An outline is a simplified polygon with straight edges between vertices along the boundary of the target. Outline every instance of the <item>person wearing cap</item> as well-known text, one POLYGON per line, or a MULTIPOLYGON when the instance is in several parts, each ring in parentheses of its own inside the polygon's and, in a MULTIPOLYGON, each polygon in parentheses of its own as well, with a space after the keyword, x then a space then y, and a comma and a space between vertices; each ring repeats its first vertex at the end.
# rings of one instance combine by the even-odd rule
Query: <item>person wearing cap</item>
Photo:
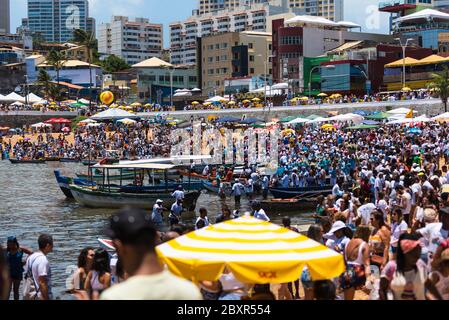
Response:
POLYGON ((347 227, 345 223, 341 221, 336 221, 332 226, 331 230, 326 234, 322 237, 326 239, 327 239, 326 244, 327 247, 339 253, 343 254, 345 250, 345 248, 347 244, 350 240, 347 236, 346 238, 345 232, 344 232, 347 227))
POLYGON ((13 291, 14 300, 19 300, 19 288, 21 283, 23 279, 23 274, 24 270, 23 265, 23 258, 24 254, 29 256, 33 253, 32 249, 19 245, 17 238, 14 236, 10 236, 7 240, 6 253, 7 251, 7 259, 9 267, 9 275, 11 280, 9 292, 13 291))
POLYGON ((443 209, 440 209, 440 214, 443 219, 442 222, 438 222, 438 214, 436 210, 431 208, 425 208, 424 211, 424 217, 425 227, 418 229, 416 232, 421 238, 423 248, 422 253, 423 254, 422 258, 426 263, 436 251, 438 247, 439 242, 444 240, 448 238, 448 223, 449 218, 444 216, 448 216, 447 211, 443 209))
POLYGON ((192 283, 176 276, 163 268, 158 259, 155 249, 157 242, 157 231, 151 220, 151 215, 143 210, 135 209, 123 209, 112 216, 109 220, 109 225, 107 233, 112 240, 124 270, 129 276, 127 280, 108 289, 103 292, 100 297, 101 300, 201 300, 202 296, 198 288, 192 283))
POLYGON ((163 211, 168 209, 163 207, 163 200, 159 199, 158 199, 153 207, 152 214, 152 220, 158 229, 159 231, 162 226, 163 224, 163 211))
POLYGON ((176 202, 175 202, 172 204, 169 216, 169 219, 170 227, 174 225, 179 223, 181 219, 182 212, 184 212, 184 210, 181 199, 177 199, 176 202))

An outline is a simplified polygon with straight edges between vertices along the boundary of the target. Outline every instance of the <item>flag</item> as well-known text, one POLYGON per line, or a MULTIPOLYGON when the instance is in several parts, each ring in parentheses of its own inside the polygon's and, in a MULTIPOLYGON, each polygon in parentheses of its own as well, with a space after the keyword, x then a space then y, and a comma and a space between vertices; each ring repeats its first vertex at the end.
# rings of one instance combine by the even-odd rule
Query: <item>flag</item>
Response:
POLYGON ((413 118, 413 109, 412 109, 406 114, 406 118, 413 118))

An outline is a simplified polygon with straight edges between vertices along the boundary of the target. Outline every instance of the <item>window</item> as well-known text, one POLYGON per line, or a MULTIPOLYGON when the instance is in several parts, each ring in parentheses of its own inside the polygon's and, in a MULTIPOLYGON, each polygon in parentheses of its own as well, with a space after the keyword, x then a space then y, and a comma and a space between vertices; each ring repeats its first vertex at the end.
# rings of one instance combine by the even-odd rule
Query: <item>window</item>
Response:
POLYGON ((220 56, 216 56, 216 57, 215 61, 218 62, 220 61, 220 56))
POLYGON ((226 49, 228 46, 228 44, 226 43, 222 43, 221 46, 222 49, 226 49))
POLYGON ((208 69, 208 73, 209 75, 213 75, 214 73, 214 69, 208 69))
POLYGON ((249 49, 253 49, 253 43, 248 43, 248 47, 249 49))
POLYGON ((215 49, 220 49, 220 44, 216 44, 215 47, 215 49))
POLYGON ((254 55, 250 55, 249 57, 249 61, 253 61, 251 62, 255 61, 255 59, 254 55))
POLYGON ((255 69, 254 68, 250 68, 250 74, 254 74, 255 73, 255 69))
POLYGON ((280 45, 298 45, 302 44, 302 38, 298 36, 283 36, 285 37, 281 37, 280 45))
POLYGON ((208 57, 208 63, 212 63, 213 61, 213 57, 208 57))

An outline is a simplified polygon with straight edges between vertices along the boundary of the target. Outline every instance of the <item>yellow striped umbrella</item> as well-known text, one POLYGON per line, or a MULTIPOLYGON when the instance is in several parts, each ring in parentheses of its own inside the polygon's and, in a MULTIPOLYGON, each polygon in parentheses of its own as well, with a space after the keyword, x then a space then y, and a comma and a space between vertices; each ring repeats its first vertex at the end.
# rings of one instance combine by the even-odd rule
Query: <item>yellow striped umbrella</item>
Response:
POLYGON ((180 237, 158 246, 156 250, 160 258, 174 274, 195 281, 216 281, 221 275, 226 266, 240 282, 264 284, 269 283, 285 283, 294 281, 300 278, 304 266, 308 267, 313 280, 329 279, 340 276, 344 272, 345 268, 343 256, 324 246, 304 236, 274 224, 256 219, 248 216, 244 217, 201 229, 180 237))

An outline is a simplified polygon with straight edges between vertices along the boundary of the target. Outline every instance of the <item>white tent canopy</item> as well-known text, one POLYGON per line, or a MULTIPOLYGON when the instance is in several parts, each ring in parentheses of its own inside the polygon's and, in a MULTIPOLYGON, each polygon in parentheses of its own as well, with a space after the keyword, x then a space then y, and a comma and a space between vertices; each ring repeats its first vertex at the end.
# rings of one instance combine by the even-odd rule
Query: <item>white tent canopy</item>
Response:
POLYGON ((430 119, 434 120, 447 119, 449 118, 449 112, 448 112, 441 114, 430 119))
POLYGON ((41 102, 43 99, 33 93, 31 93, 27 95, 27 99, 28 103, 32 104, 34 103, 41 102))
POLYGON ((205 101, 208 102, 216 102, 226 101, 230 100, 220 96, 215 96, 211 98, 205 101))
POLYGON ((24 106, 24 103, 17 101, 13 103, 12 102, 11 106, 24 106))
POLYGON ((270 88, 272 89, 277 90, 289 89, 289 84, 287 83, 279 83, 274 85, 270 88))
POLYGON ((192 93, 189 91, 180 91, 176 93, 172 96, 177 97, 183 97, 192 96, 192 93))
POLYGON ((396 20, 398 22, 402 22, 418 20, 423 19, 427 21, 436 20, 434 19, 441 20, 449 20, 449 14, 439 11, 431 9, 425 9, 420 11, 419 11, 412 14, 401 17, 396 20))
POLYGON ((42 122, 37 123, 30 126, 33 128, 39 128, 52 127, 52 125, 51 124, 47 124, 42 122))
POLYGON ((80 123, 85 124, 94 123, 98 123, 94 120, 90 119, 86 119, 79 122, 80 123))
POLYGON ((356 123, 362 122, 364 119, 364 117, 363 116, 351 113, 347 113, 349 114, 338 115, 327 119, 330 121, 353 121, 356 123))
MULTIPOLYGON (((408 108, 398 108, 393 110, 387 111, 387 113, 392 114, 406 114, 410 112, 412 110, 408 108)), ((417 111, 412 111, 415 113, 417 113, 417 111)))
POLYGON ((306 123, 310 122, 310 120, 302 118, 298 118, 296 119, 295 119, 287 123, 287 124, 292 125, 306 123))
POLYGON ((309 122, 310 123, 319 123, 324 122, 331 121, 330 118, 326 118, 320 117, 318 118, 317 118, 309 122))
POLYGON ((126 118, 119 120, 116 122, 124 123, 128 122, 129 123, 134 123, 138 122, 134 120, 129 118, 126 118))
POLYGON ((134 119, 138 118, 135 114, 119 109, 115 108, 113 109, 109 109, 105 111, 99 113, 91 117, 90 119, 97 120, 118 120, 126 118, 134 119))
POLYGON ((428 117, 424 115, 414 118, 405 118, 392 121, 387 123, 387 125, 399 124, 403 124, 421 122, 429 122, 433 120, 429 118, 428 117))
POLYGON ((194 92, 201 92, 202 90, 198 88, 195 88, 190 91, 194 92))
POLYGON ((25 101, 24 97, 21 96, 14 92, 11 93, 4 97, 4 101, 7 102, 17 102, 15 101, 23 102, 25 101))

